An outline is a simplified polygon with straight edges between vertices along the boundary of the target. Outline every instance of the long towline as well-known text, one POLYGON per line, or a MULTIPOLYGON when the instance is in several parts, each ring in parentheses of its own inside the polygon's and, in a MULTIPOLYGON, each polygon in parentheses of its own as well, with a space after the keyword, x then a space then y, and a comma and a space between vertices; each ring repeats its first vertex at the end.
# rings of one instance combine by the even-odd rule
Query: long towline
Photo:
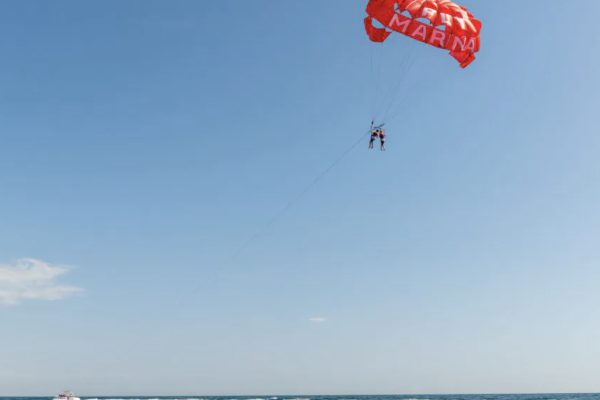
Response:
POLYGON ((300 200, 315 186, 350 153, 360 144, 361 144, 366 136, 370 134, 370 130, 360 136, 356 142, 355 142, 348 148, 325 169, 320 173, 297 195, 285 204, 262 228, 260 228, 232 254, 232 258, 235 258, 253 242, 261 236, 276 222, 296 203, 300 200))

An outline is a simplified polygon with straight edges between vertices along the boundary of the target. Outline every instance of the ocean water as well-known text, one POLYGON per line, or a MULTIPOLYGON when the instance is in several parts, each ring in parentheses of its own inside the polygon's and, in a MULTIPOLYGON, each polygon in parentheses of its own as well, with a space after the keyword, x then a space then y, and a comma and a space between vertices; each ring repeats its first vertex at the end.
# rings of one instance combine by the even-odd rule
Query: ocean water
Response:
MULTIPOLYGON (((600 393, 587 393, 585 394, 477 394, 462 395, 457 394, 451 395, 367 395, 353 396, 349 395, 345 396, 304 396, 300 395, 294 396, 130 396, 80 396, 82 400, 600 400, 600 393)), ((52 400, 52 397, 0 397, 0 400, 52 400)))

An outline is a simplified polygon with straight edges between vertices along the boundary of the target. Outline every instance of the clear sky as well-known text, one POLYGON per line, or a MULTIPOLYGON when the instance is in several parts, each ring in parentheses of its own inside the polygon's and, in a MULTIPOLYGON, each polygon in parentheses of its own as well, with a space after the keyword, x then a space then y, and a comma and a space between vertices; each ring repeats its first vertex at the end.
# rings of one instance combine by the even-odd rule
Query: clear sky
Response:
POLYGON ((600 1, 463 0, 484 23, 481 53, 466 71, 444 52, 396 35, 377 58, 390 78, 399 74, 409 54, 415 62, 400 88, 399 117, 388 123, 388 151, 368 151, 366 139, 246 247, 242 245, 359 138, 370 123, 374 82, 371 64, 372 48, 361 26, 366 0, 72 1, 1 1, 0 7, 0 395, 49 395, 68 387, 80 394, 383 393, 600 391, 600 133, 597 122, 600 98, 600 36, 597 26, 600 1))

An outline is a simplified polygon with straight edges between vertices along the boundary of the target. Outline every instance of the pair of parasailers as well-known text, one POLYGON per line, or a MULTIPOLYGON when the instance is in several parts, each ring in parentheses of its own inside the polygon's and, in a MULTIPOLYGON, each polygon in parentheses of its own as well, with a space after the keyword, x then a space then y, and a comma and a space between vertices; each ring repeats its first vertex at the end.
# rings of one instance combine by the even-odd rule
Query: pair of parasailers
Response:
POLYGON ((373 149, 375 140, 379 139, 380 143, 380 149, 381 151, 385 151, 385 131, 383 128, 384 124, 375 125, 373 120, 372 120, 370 131, 371 135, 369 143, 369 149, 373 149))

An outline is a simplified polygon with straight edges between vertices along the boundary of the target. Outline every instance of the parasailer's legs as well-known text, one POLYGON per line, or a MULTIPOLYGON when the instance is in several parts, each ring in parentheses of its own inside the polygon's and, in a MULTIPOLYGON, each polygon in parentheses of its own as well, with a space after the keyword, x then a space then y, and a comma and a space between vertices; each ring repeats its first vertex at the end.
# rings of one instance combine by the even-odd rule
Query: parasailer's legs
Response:
POLYGON ((372 149, 374 147, 374 143, 377 137, 377 135, 373 133, 372 132, 371 137, 369 143, 369 149, 372 149))

